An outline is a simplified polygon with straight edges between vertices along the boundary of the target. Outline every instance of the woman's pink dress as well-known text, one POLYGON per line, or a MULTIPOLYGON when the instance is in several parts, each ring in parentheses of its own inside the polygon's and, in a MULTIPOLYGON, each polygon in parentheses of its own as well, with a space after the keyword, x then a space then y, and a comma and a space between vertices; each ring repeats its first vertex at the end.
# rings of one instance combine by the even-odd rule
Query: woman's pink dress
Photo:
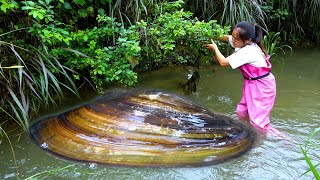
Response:
POLYGON ((241 100, 237 106, 237 111, 238 115, 243 116, 249 115, 251 125, 252 124, 258 126, 261 128, 269 128, 270 118, 270 113, 273 107, 275 101, 276 95, 276 83, 275 78, 271 72, 271 65, 269 61, 270 56, 266 57, 267 67, 255 67, 249 64, 243 65, 239 68, 242 74, 245 78, 243 88, 243 95, 241 100), (267 76, 256 80, 250 80, 250 78, 255 78, 266 74, 269 72, 271 73, 267 76))

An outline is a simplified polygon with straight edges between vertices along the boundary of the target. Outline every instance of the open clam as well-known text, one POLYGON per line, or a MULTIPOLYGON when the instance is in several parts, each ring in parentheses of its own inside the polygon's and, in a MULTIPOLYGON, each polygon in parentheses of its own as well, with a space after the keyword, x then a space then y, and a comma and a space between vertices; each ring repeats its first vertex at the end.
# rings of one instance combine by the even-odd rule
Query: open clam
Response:
POLYGON ((187 98, 170 93, 151 90, 133 90, 129 92, 120 92, 108 94, 96 101, 59 115, 38 121, 29 128, 31 136, 39 146, 48 151, 63 158, 86 162, 113 165, 142 166, 164 166, 168 167, 179 166, 195 166, 212 164, 224 161, 233 157, 241 155, 251 147, 253 140, 252 132, 244 125, 226 116, 215 114, 187 98))

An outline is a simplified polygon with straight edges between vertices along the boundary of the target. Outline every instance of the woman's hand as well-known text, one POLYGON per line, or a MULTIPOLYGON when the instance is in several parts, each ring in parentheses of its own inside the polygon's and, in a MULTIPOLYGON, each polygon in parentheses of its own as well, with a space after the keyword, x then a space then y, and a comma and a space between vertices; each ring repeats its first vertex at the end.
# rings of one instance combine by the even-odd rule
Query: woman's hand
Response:
POLYGON ((211 39, 212 44, 206 44, 202 46, 205 47, 209 50, 213 50, 215 53, 215 55, 218 61, 221 66, 229 66, 229 63, 227 59, 222 55, 217 46, 215 42, 211 39))
POLYGON ((217 48, 217 46, 213 40, 211 39, 212 44, 206 44, 202 46, 205 47, 209 50, 215 51, 217 48))

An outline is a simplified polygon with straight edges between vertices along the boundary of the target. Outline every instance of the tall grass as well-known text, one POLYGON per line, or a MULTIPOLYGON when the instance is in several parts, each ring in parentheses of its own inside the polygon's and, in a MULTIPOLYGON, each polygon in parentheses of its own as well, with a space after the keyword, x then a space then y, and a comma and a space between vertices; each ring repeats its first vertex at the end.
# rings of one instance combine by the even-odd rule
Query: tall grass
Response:
POLYGON ((278 51, 282 51, 285 55, 285 48, 289 49, 292 54, 292 50, 291 46, 287 45, 282 45, 281 42, 280 32, 274 33, 275 32, 271 32, 264 36, 263 43, 266 49, 267 53, 271 56, 275 55, 278 51))
POLYGON ((252 1, 246 0, 187 0, 190 5, 189 9, 197 16, 202 19, 215 19, 220 20, 219 24, 225 25, 229 25, 227 26, 233 25, 240 21, 244 21, 244 20, 252 22, 257 22, 266 29, 265 18, 265 14, 261 6, 264 2, 260 0, 250 0, 252 1))
POLYGON ((300 38, 298 41, 304 40, 301 37, 307 36, 310 40, 320 40, 320 10, 319 12, 320 4, 320 0, 311 0, 307 1, 297 0, 282 0, 284 1, 276 0, 267 1, 257 0, 186 0, 188 5, 186 8, 192 11, 195 15, 201 19, 208 20, 213 19, 220 20, 218 23, 222 25, 233 25, 240 21, 247 20, 245 21, 255 22, 261 25, 266 31, 285 32, 292 38, 293 38, 292 43, 298 43, 296 39, 300 38))
POLYGON ((10 43, 4 43, 0 41, 1 54, 4 59, 0 64, 0 83, 2 87, 0 90, 2 96, 1 100, 0 113, 13 120, 25 130, 27 131, 30 120, 35 114, 36 116, 39 109, 44 106, 48 106, 51 104, 56 104, 56 101, 61 100, 63 96, 63 90, 68 89, 77 96, 79 96, 76 86, 71 75, 75 73, 75 72, 62 65, 58 60, 47 53, 45 45, 41 48, 43 52, 37 49, 26 50, 10 43))
POLYGON ((223 0, 224 9, 221 18, 221 23, 223 24, 227 24, 232 25, 237 23, 241 21, 257 22, 265 28, 267 28, 267 27, 264 20, 265 15, 263 10, 260 7, 260 3, 262 3, 255 0, 250 1, 246 0, 237 0, 239 1, 233 0, 223 0))
POLYGON ((304 34, 306 29, 310 28, 309 31, 313 31, 316 32, 319 30, 320 26, 320 20, 319 22, 320 14, 320 10, 319 12, 320 4, 320 0, 310 0, 306 1, 296 0, 285 0, 281 1, 277 0, 273 0, 267 3, 273 5, 273 9, 285 10, 290 13, 291 17, 287 17, 290 19, 283 19, 279 18, 278 23, 279 23, 278 27, 278 31, 285 28, 289 28, 288 32, 291 34, 296 33, 296 34, 300 33, 304 34), (285 26, 287 27, 282 27, 285 26))
POLYGON ((279 15, 277 19, 271 16, 266 20, 270 23, 270 26, 272 22, 277 22, 277 25, 275 31, 281 31, 285 30, 290 34, 297 34, 302 35, 304 34, 304 30, 300 21, 300 19, 302 16, 301 10, 302 11, 309 9, 309 7, 304 7, 303 4, 306 4, 302 1, 292 0, 286 0, 280 1, 276 0, 273 0, 268 3, 271 4, 274 11, 282 12, 286 11, 289 14, 285 16, 283 15, 279 15))
POLYGON ((304 7, 302 11, 303 11, 302 21, 306 20, 310 27, 310 29, 312 32, 316 32, 317 39, 320 39, 320 31, 319 33, 320 27, 320 6, 320 0, 307 0, 309 1, 304 1, 304 7))
POLYGON ((113 18, 115 18, 124 25, 127 22, 132 25, 134 23, 146 18, 146 17, 151 16, 151 12, 160 4, 165 3, 169 3, 165 0, 118 0, 114 1, 110 1, 109 4, 109 16, 113 18))

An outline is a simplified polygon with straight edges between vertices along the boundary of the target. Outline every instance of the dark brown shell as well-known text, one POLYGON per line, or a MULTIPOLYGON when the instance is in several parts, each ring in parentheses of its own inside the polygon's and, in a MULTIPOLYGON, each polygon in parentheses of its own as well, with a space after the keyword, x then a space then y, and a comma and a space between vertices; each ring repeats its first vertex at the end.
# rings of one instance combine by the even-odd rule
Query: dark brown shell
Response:
POLYGON ((253 141, 253 136, 251 131, 244 125, 225 116, 215 114, 201 106, 186 98, 171 93, 149 90, 133 90, 130 92, 121 92, 108 94, 94 102, 59 115, 39 121, 30 127, 31 137, 44 149, 63 158, 87 162, 111 165, 146 166, 194 166, 212 164, 224 161, 228 159, 242 154, 249 149, 253 141))

